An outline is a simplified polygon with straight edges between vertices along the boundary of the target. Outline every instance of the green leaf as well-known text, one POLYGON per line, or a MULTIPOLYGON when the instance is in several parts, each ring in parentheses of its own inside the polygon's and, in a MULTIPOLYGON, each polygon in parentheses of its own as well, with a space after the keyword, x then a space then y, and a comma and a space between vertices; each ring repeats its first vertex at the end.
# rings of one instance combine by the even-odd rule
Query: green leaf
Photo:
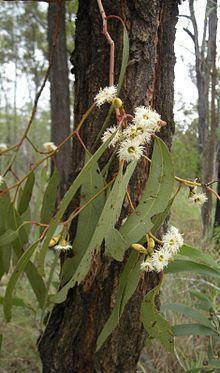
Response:
POLYGON ((204 325, 210 328, 213 328, 213 326, 209 319, 198 311, 186 305, 182 304, 163 304, 161 307, 161 311, 171 310, 172 311, 178 312, 190 318, 195 320, 204 325))
POLYGON ((53 236, 54 232, 62 217, 66 209, 72 200, 75 194, 87 177, 88 173, 104 152, 113 138, 115 134, 113 134, 106 142, 105 141, 89 160, 75 179, 61 201, 57 212, 55 216, 51 219, 49 227, 42 246, 41 251, 39 255, 39 267, 40 273, 44 273, 44 263, 46 254, 50 241, 53 236))
MULTIPOLYGON (((60 179, 59 177, 59 173, 57 169, 55 169, 50 179, 49 180, 46 190, 44 194, 41 211, 40 219, 41 223, 45 224, 49 223, 54 213, 57 195, 57 191, 59 184, 60 179)), ((40 233, 42 234, 44 230, 44 226, 40 228, 40 233)))
MULTIPOLYGON (((19 307, 26 308, 28 307, 29 308, 25 303, 23 300, 24 299, 18 298, 12 298, 12 305, 15 306, 19 307)), ((4 297, 0 297, 0 305, 3 305, 4 301, 4 297)))
POLYGON ((76 269, 72 277, 68 283, 55 295, 51 298, 53 302, 58 303, 63 302, 66 298, 68 290, 74 286, 77 282, 79 284, 85 277, 89 270, 92 257, 96 251, 100 249, 101 244, 104 238, 109 230, 116 222, 120 213, 119 207, 119 203, 123 203, 121 189, 125 188, 131 175, 131 170, 134 170, 136 162, 129 165, 124 175, 122 173, 122 168, 120 169, 111 191, 109 194, 93 235, 87 249, 85 253, 80 254, 74 258, 74 266, 76 269))
POLYGON ((152 221, 154 225, 152 229, 151 230, 152 233, 156 233, 166 218, 169 214, 174 200, 176 196, 175 194, 169 201, 167 206, 164 211, 157 215, 152 218, 152 221))
POLYGON ((10 229, 8 229, 4 234, 0 236, 0 246, 4 246, 10 244, 18 238, 18 233, 19 229, 15 231, 14 231, 10 229))
POLYGON ((129 54, 129 39, 126 27, 124 23, 123 24, 123 43, 122 60, 120 72, 119 79, 117 87, 119 88, 117 88, 118 96, 121 90, 124 79, 125 74, 128 62, 129 54))
POLYGON ((112 256, 115 260, 120 261, 122 261, 123 260, 125 251, 124 248, 127 247, 127 243, 122 236, 118 230, 117 230, 113 227, 112 229, 108 231, 105 237, 105 253, 108 255, 112 256))
POLYGON ((11 247, 7 246, 5 246, 0 248, 0 279, 1 279, 3 275, 9 271, 11 258, 11 247))
MULTIPOLYGON (((12 230, 16 232, 17 238, 13 239, 11 242, 13 247, 17 247, 22 248, 28 241, 28 237, 27 232, 24 225, 22 227, 23 221, 21 217, 12 203, 8 206, 7 215, 7 228, 9 231, 13 231, 12 230)), ((10 239, 12 238, 14 237, 10 237, 10 239)))
POLYGON ((176 325, 172 326, 172 329, 174 336, 186 336, 190 335, 201 336, 216 336, 217 334, 214 330, 208 327, 201 324, 182 324, 180 325, 176 325))
MULTIPOLYGON (((76 253, 80 252, 84 252, 88 245, 92 237, 95 228, 97 224, 103 208, 105 203, 105 197, 103 192, 81 212, 78 219, 77 230, 75 239, 73 244, 73 248, 76 253)), ((88 176, 83 183, 81 188, 80 199, 80 208, 84 205, 101 190, 104 186, 104 180, 100 172, 97 162, 95 162, 89 171, 88 176)), ((92 155, 87 152, 85 160, 85 165, 92 156, 92 155)))
POLYGON ((207 310, 211 310, 213 309, 213 305, 211 301, 205 294, 200 292, 200 291, 194 289, 190 289, 189 292, 191 296, 196 298, 198 299, 207 306, 206 308, 207 310))
POLYGON ((120 278, 119 285, 117 293, 116 304, 110 316, 104 326, 97 340, 96 351, 98 351, 107 339, 118 324, 121 316, 122 316, 125 306, 135 291, 137 287, 139 282, 140 268, 140 264, 143 259, 141 256, 138 260, 138 255, 136 252, 132 252, 129 257, 120 278))
POLYGON ((167 320, 164 319, 157 310, 155 304, 155 298, 159 293, 160 288, 161 287, 157 286, 146 294, 142 303, 141 308, 141 319, 146 330, 149 335, 154 338, 158 339, 165 349, 169 352, 174 352, 174 345, 173 334, 170 326, 167 320))
POLYGON ((134 242, 139 242, 145 234, 153 228, 154 224, 152 220, 155 216, 164 211, 167 207, 167 202, 172 194, 174 179, 174 170, 170 153, 162 140, 157 137, 154 142, 154 147, 149 177, 141 197, 139 204, 135 210, 127 219, 125 223, 121 226, 120 232, 124 238, 128 243, 127 247, 134 242))
MULTIPOLYGON (((73 274, 78 264, 78 260, 75 259, 75 256, 82 257, 86 250, 91 239, 105 203, 105 197, 104 192, 96 198, 80 213, 78 219, 76 235, 73 243, 74 257, 66 259, 63 265, 62 270, 62 279, 61 283, 62 285, 69 281, 73 274)), ((88 173, 88 178, 86 178, 82 185, 80 195, 80 207, 84 206, 88 201, 104 188, 104 180, 100 172, 97 162, 95 162, 91 169, 88 173)), ((88 151, 85 158, 85 165, 92 156, 88 151)))
MULTIPOLYGON (((5 231, 7 228, 7 212, 9 208, 11 205, 10 195, 9 192, 6 193, 0 196, 0 209, 1 213, 0 226, 0 235, 2 235, 5 231)), ((1 183, 0 190, 4 190, 7 189, 7 185, 4 180, 1 183)))
MULTIPOLYGON (((128 62, 129 54, 129 39, 126 27, 124 23, 125 22, 122 22, 123 26, 123 43, 122 60, 119 77, 119 80, 117 86, 117 95, 119 95, 122 87, 128 62)), ((96 146, 103 132, 107 126, 111 117, 114 108, 112 104, 105 119, 101 129, 98 134, 96 140, 94 144, 94 148, 96 146)))
POLYGON ((35 181, 35 177, 34 172, 31 172, 25 183, 24 187, 19 196, 19 198, 17 210, 20 215, 21 215, 26 211, 29 206, 35 181))
POLYGON ((198 263, 188 260, 179 260, 177 259, 166 268, 165 267, 164 273, 169 274, 173 273, 186 272, 190 272, 198 274, 206 275, 216 277, 220 277, 220 272, 216 269, 214 269, 207 265, 198 263))
POLYGON ((12 295, 17 282, 20 275, 24 270, 28 263, 35 250, 38 245, 38 241, 37 241, 27 249, 19 259, 17 263, 9 280, 6 290, 4 300, 3 307, 5 318, 7 322, 11 320, 12 300, 12 295))
POLYGON ((213 359, 209 361, 209 366, 213 367, 220 368, 220 360, 215 360, 213 359))
MULTIPOLYGON (((12 247, 18 260, 24 253, 23 247, 28 241, 27 233, 24 227, 21 228, 22 222, 22 218, 18 214, 16 210, 13 205, 9 205, 8 219, 7 224, 18 232, 18 238, 12 242, 12 247)), ((45 285, 37 269, 31 261, 29 261, 25 269, 28 279, 33 290, 36 296, 40 306, 42 307, 44 303, 45 291, 45 285)))
POLYGON ((117 260, 122 261, 124 256, 125 247, 127 247, 127 243, 123 237, 120 232, 115 229, 114 226, 118 219, 120 215, 122 206, 124 200, 128 185, 130 179, 135 169, 137 162, 133 162, 128 165, 126 171, 125 175, 119 175, 118 182, 118 191, 116 191, 116 199, 114 202, 114 214, 110 223, 109 221, 109 228, 105 236, 105 242, 106 246, 105 253, 111 256, 117 260))
POLYGON ((212 259, 212 257, 204 253, 203 251, 184 244, 181 248, 178 254, 182 256, 186 256, 190 258, 198 260, 208 265, 209 266, 219 269, 220 269, 218 265, 214 259, 212 259))

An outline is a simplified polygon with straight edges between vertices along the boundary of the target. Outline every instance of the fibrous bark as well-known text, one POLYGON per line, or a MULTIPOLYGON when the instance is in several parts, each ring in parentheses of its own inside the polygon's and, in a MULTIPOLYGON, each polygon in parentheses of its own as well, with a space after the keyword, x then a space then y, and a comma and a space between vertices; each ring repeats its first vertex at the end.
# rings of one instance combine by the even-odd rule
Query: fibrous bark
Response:
MULTIPOLYGON (((144 343, 145 333, 140 322, 140 304, 144 294, 157 284, 158 276, 154 273, 141 278, 138 288, 126 306, 119 324, 98 353, 95 352, 96 340, 114 306, 115 298, 120 275, 124 265, 104 256, 102 250, 94 259, 91 270, 83 284, 69 291, 66 301, 54 308, 44 334, 40 341, 39 346, 44 372, 109 372, 135 372, 138 359, 144 343)), ((132 113, 136 106, 151 104, 162 116, 163 120, 167 121, 167 125, 160 134, 170 147, 171 141, 171 135, 174 129, 173 118, 173 87, 175 58, 174 51, 175 26, 177 19, 177 2, 173 0, 160 1, 156 0, 131 0, 114 2, 106 0, 103 3, 107 15, 112 14, 119 15, 124 19, 129 33, 130 45, 130 51, 129 62, 121 96, 124 102, 127 112, 132 113)), ((95 0, 80 0, 77 20, 76 47, 72 59, 75 70, 75 118, 77 123, 83 114, 92 102, 99 88, 108 85, 108 65, 109 49, 106 41, 102 34, 102 23, 97 4, 95 0)), ((87 146, 91 150, 102 125, 107 110, 97 110, 89 118, 83 127, 80 133, 87 146)), ((145 161, 141 161, 132 180, 131 193, 134 204, 138 202, 142 189, 147 177, 147 169, 145 161)), ((120 23, 114 20, 108 23, 109 31, 116 44, 116 83, 119 72, 122 46, 122 29, 120 23)), ((73 167, 72 178, 76 175, 83 163, 83 151, 79 143, 74 142, 73 157, 73 167)), ((113 125, 115 120, 113 116, 109 122, 113 125)))

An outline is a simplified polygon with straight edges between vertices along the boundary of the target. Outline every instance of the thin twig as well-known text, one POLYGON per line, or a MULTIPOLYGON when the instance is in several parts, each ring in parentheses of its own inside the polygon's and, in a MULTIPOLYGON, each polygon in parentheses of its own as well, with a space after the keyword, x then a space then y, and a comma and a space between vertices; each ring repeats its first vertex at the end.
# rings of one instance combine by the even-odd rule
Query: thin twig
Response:
POLYGON ((57 8, 56 19, 56 26, 53 37, 53 42, 49 57, 49 65, 46 72, 43 82, 39 90, 36 95, 30 118, 28 123, 21 138, 17 144, 13 145, 5 150, 1 152, 0 156, 1 155, 2 155, 16 149, 19 150, 25 139, 26 138, 34 119, 36 113, 39 100, 42 93, 45 87, 47 80, 48 80, 50 71, 52 66, 56 44, 60 29, 60 20, 61 4, 60 0, 57 0, 56 3, 57 8))
POLYGON ((105 36, 109 45, 110 45, 110 51, 109 70, 109 86, 113 86, 114 84, 114 61, 115 47, 114 42, 110 35, 108 31, 107 23, 107 19, 105 11, 101 0, 97 0, 97 3, 99 8, 103 23, 103 33, 105 36))

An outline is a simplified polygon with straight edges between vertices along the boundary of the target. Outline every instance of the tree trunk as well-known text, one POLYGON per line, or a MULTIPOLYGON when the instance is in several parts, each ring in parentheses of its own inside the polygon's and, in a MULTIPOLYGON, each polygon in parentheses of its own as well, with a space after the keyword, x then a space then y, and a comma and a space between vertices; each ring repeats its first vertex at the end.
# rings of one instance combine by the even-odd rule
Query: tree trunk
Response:
MULTIPOLYGON (((144 294, 158 283, 158 276, 154 273, 143 276, 136 291, 126 306, 122 317, 118 326, 107 340, 98 353, 95 352, 96 341, 114 306, 114 302, 120 275, 125 263, 119 263, 105 256, 101 252, 94 257, 93 268, 81 285, 70 290, 65 302, 54 307, 48 324, 39 344, 39 349, 43 365, 44 372, 104 372, 108 373, 125 372, 135 372, 138 359, 144 344, 145 335, 140 320, 140 304, 144 294)), ((152 105, 162 116, 163 120, 167 121, 167 126, 161 131, 161 135, 169 147, 174 128, 173 117, 173 89, 175 57, 174 52, 175 27, 177 20, 177 2, 173 0, 159 1, 144 0, 140 1, 132 0, 113 2, 109 0, 104 0, 103 4, 107 15, 113 14, 121 16, 125 21, 129 33, 130 45, 130 51, 129 62, 121 96, 124 101, 127 112, 132 113, 135 107, 139 105, 152 105)), ((80 0, 77 19, 76 46, 72 60, 75 68, 75 118, 77 123, 92 102, 99 88, 108 85, 108 75, 109 47, 102 33, 102 23, 96 0, 80 0)), ((106 113, 97 109, 84 125, 80 133, 85 143, 91 149, 102 126, 106 113)), ((137 204, 147 177, 146 161, 142 160, 139 164, 132 180, 131 193, 134 204, 137 204)), ((120 24, 116 19, 108 22, 109 31, 116 44, 116 83, 119 73, 122 45, 122 29, 120 24)), ((83 163, 83 149, 79 143, 74 142, 73 155, 73 178, 78 173, 83 163)), ((113 124, 115 119, 109 120, 113 124)))
MULTIPOLYGON (((48 8, 48 29, 49 51, 52 50, 54 33, 57 27, 56 22, 57 7, 60 6, 60 31, 58 36, 54 53, 53 61, 50 73, 50 85, 51 107, 51 140, 56 144, 60 143, 70 132, 70 108, 69 85, 66 42, 65 19, 65 1, 61 1, 58 3, 50 2, 48 8)), ((57 166, 61 181, 59 191, 59 196, 62 197, 66 189, 68 181, 70 161, 71 159, 71 146, 68 141, 59 152, 56 157, 57 166)))
MULTIPOLYGON (((190 0, 189 3, 191 20, 193 27, 193 34, 188 30, 186 30, 194 42, 195 54, 196 79, 198 94, 198 131, 199 149, 201 156, 200 167, 201 165, 201 178, 203 183, 207 183, 213 179, 216 148, 216 130, 217 126, 216 119, 216 43, 217 21, 217 0, 207 0, 206 11, 204 23, 203 38, 201 48, 199 45, 199 39, 197 22, 194 10, 194 0, 190 0), (208 45, 206 48, 206 31, 208 25, 208 45), (211 105, 209 105, 209 93, 211 96, 211 105), (210 90, 210 81, 211 83, 211 93, 210 90)), ((208 192, 207 195, 208 200, 202 207, 202 213, 203 233, 205 234, 211 223, 212 201, 212 195, 208 192)))

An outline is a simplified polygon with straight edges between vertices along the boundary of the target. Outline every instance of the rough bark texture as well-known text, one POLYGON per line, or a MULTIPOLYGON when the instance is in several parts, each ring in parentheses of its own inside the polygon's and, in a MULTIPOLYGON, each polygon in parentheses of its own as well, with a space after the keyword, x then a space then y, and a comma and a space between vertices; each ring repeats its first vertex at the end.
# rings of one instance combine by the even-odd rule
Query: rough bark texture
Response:
MULTIPOLYGON (((69 86, 67 56, 66 43, 65 20, 65 2, 60 1, 59 4, 54 2, 50 2, 48 8, 48 30, 49 50, 52 50, 52 46, 54 41, 54 32, 57 26, 56 21, 57 9, 59 5, 60 30, 57 40, 50 74, 50 84, 51 106, 51 139, 55 144, 59 144, 70 132, 70 109, 69 86)), ((57 155, 56 158, 57 167, 59 172, 61 181, 59 191, 59 198, 63 195, 66 189, 68 181, 70 161, 71 159, 71 146, 68 141, 62 148, 57 155)))
MULTIPOLYGON (((103 346, 99 352, 95 353, 96 340, 113 308, 120 274, 124 265, 104 256, 102 252, 96 256, 91 272, 82 285, 69 291, 66 301, 62 304, 55 306, 44 334, 39 343, 39 348, 43 364, 44 372, 101 372, 111 373, 122 372, 131 373, 136 371, 136 365, 144 343, 145 335, 139 318, 140 304, 144 294, 157 284, 158 280, 157 275, 153 274, 141 278, 140 283, 137 290, 125 308, 124 312, 119 325, 103 346)), ((173 0, 162 1, 158 0, 134 0, 113 2, 109 0, 104 0, 103 4, 107 14, 119 15, 124 19, 129 32, 130 44, 129 64, 123 89, 122 95, 127 111, 132 113, 135 106, 152 104, 161 114, 163 119, 168 123, 161 135, 170 147, 171 135, 174 129, 173 118, 173 88, 175 56, 174 51, 175 26, 177 19, 177 2, 173 0)), ((91 103, 100 86, 108 86, 108 66, 109 48, 101 32, 102 24, 96 1, 92 0, 80 0, 77 22, 76 47, 72 61, 75 67, 75 112, 76 124, 91 103)), ((101 110, 96 110, 81 130, 83 141, 91 148, 103 123, 103 117, 106 113, 101 110)), ((131 185, 131 193, 136 205, 147 177, 146 163, 141 161, 131 185)), ((109 30, 116 43, 116 83, 118 76, 122 45, 122 31, 120 23, 116 20, 109 22, 109 30)), ((83 153, 79 144, 74 142, 73 157, 73 178, 77 173, 83 164, 83 153)), ((114 117, 110 122, 114 124, 114 117)))

